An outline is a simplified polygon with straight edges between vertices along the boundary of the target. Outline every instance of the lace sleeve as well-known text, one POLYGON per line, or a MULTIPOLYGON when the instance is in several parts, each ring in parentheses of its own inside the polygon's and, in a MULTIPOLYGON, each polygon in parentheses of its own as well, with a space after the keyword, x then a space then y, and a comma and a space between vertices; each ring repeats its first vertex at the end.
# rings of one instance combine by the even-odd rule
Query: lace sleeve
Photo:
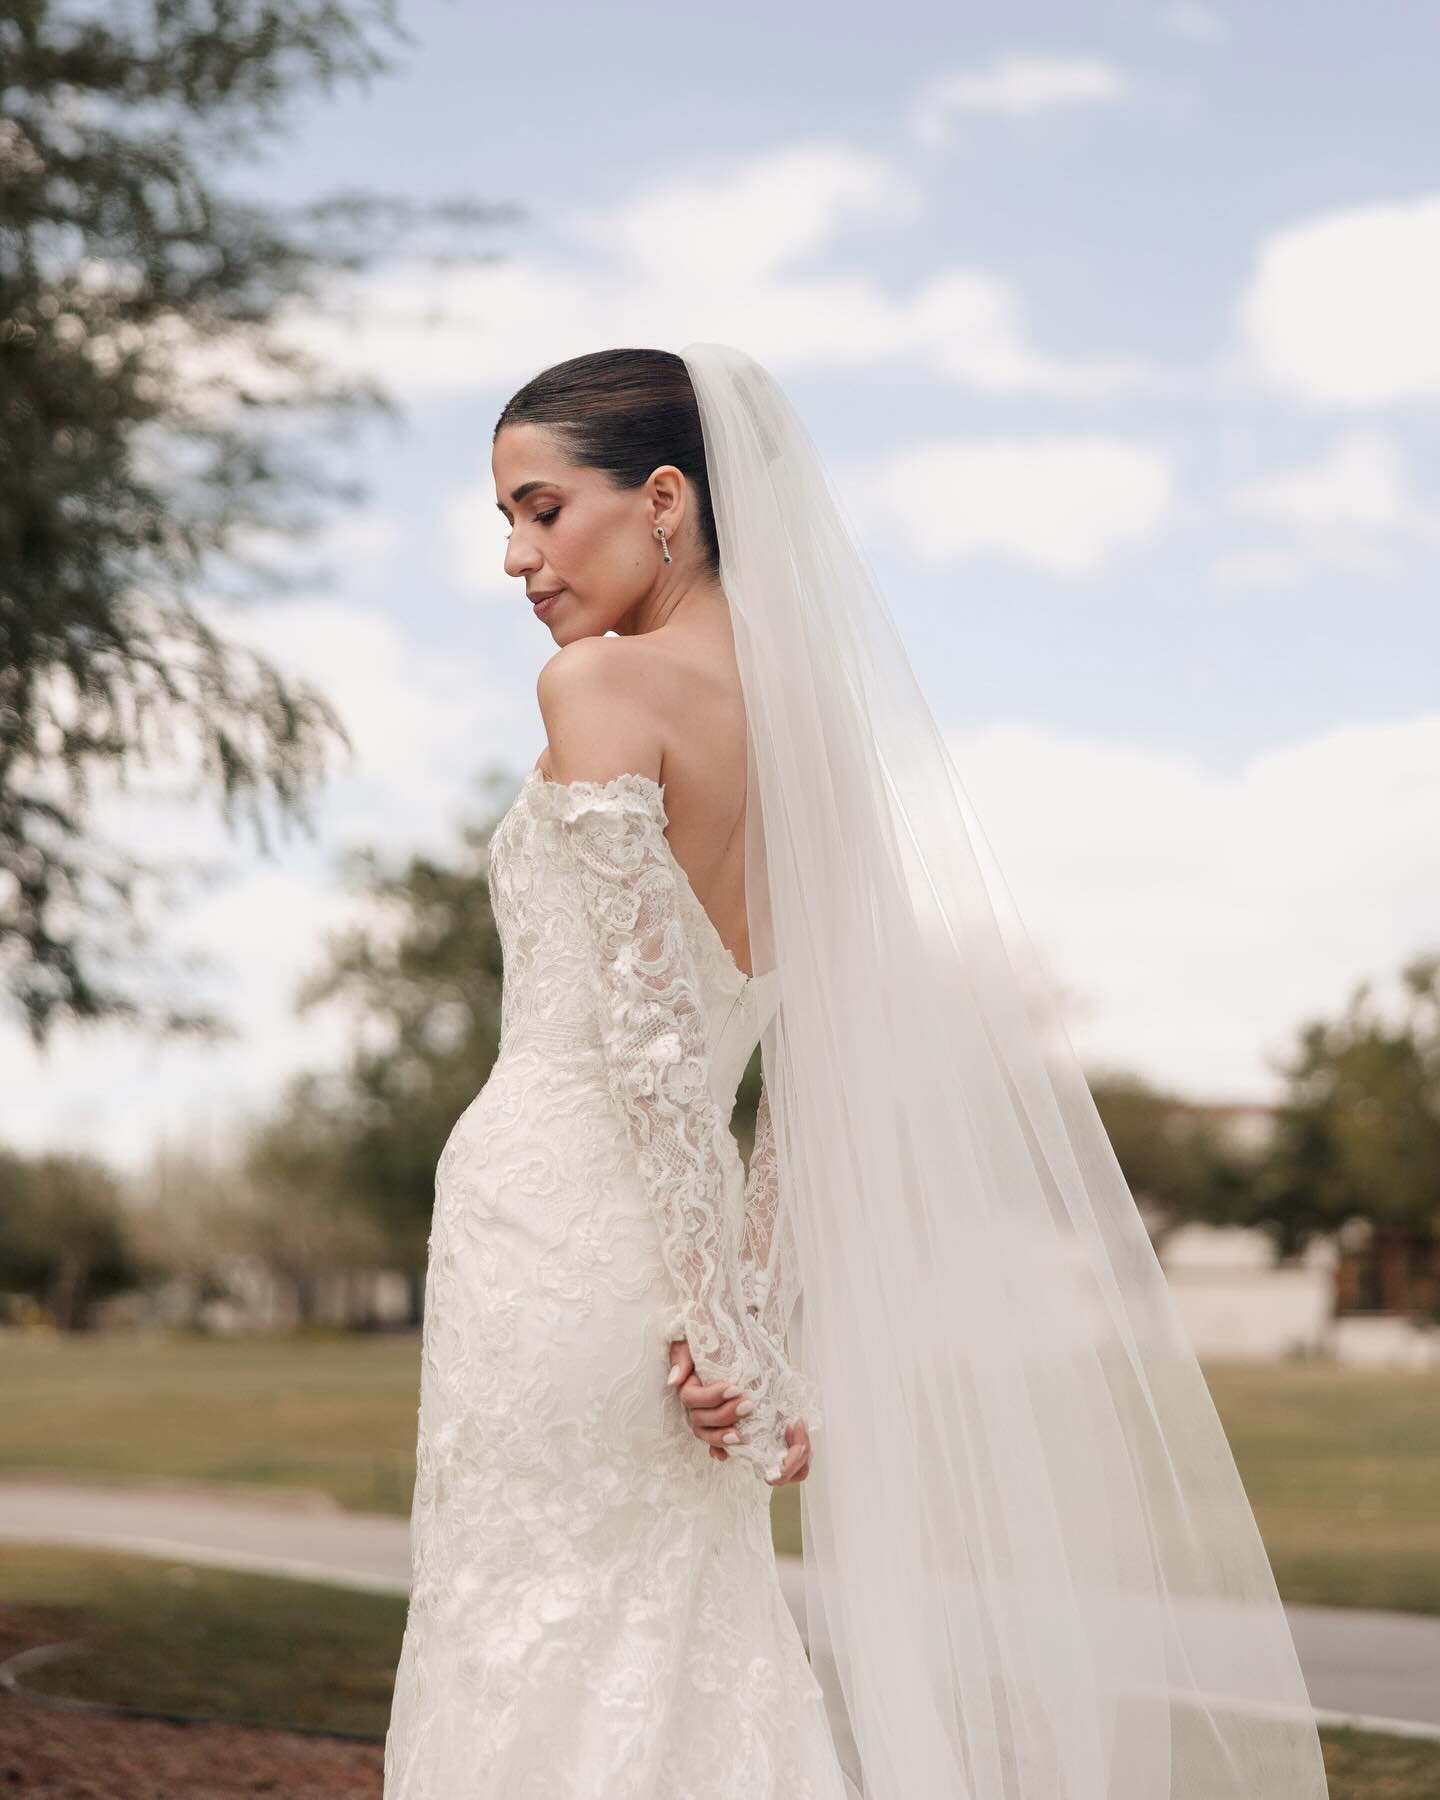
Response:
POLYGON ((746 1183, 742 1268, 748 1309, 773 1339, 783 1346, 799 1289, 798 1266, 791 1222, 788 1211, 782 1207, 775 1136, 768 1092, 762 1070, 753 1146, 746 1183))
POLYGON ((549 783, 562 831, 573 852, 594 947, 608 1083, 628 1125, 641 1174, 655 1207, 664 1258, 680 1300, 671 1328, 672 1337, 685 1336, 700 1379, 740 1387, 756 1409, 737 1424, 742 1442, 726 1447, 732 1456, 750 1460, 772 1480, 780 1472, 797 1377, 776 1340, 748 1310, 738 1222, 726 1217, 726 1184, 740 1151, 710 1091, 708 1040, 697 972, 684 930, 677 880, 670 857, 660 783, 632 772, 601 782, 549 783))

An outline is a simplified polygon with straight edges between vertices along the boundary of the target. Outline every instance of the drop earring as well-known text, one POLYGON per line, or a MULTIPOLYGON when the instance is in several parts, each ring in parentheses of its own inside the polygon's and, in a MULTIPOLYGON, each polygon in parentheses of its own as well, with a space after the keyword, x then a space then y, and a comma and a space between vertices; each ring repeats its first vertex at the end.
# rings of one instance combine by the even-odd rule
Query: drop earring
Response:
POLYGON ((666 540, 666 528, 658 525, 655 529, 655 535, 661 539, 664 556, 664 562, 667 566, 673 561, 666 540))

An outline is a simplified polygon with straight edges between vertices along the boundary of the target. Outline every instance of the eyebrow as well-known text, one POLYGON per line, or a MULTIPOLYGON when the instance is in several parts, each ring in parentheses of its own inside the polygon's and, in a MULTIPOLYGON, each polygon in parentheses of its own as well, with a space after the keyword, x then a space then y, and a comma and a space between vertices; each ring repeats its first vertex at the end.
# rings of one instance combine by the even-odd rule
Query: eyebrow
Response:
MULTIPOLYGON (((536 479, 523 483, 512 492, 510 498, 513 503, 518 503, 534 490, 559 484, 546 479, 536 479)), ((496 505, 502 513, 506 510, 502 502, 497 500, 496 505)))

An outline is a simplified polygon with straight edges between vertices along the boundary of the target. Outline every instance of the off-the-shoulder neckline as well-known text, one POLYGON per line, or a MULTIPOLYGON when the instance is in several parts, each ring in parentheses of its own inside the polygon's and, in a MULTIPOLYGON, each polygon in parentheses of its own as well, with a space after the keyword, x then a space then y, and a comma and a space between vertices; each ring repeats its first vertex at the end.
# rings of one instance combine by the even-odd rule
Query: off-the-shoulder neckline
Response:
POLYGON ((662 812, 665 782, 638 771, 623 771, 607 779, 599 780, 580 778, 567 782, 562 782, 548 776, 538 765, 534 765, 528 772, 527 779, 535 779, 547 786, 564 789, 584 789, 593 788, 602 792, 623 783, 636 783, 655 790, 662 798, 662 812))
MULTIPOLYGON (((695 891, 687 873, 670 844, 662 825, 661 837, 669 863, 707 929, 713 943, 729 969, 748 988, 761 979, 742 970, 695 891)), ((663 797, 665 783, 638 771, 624 771, 602 782, 583 778, 568 782, 560 782, 549 776, 536 764, 526 773, 525 784, 533 782, 556 788, 573 789, 595 789, 602 793, 620 784, 633 782, 654 790, 660 800, 661 821, 667 820, 663 797)))

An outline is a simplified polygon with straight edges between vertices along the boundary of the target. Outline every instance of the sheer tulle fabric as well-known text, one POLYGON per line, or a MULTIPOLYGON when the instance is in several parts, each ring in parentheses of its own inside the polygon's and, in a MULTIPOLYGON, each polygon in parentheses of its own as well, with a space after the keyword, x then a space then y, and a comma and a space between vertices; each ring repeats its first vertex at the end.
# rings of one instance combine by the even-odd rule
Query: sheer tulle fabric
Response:
POLYGON ((1313 1714, 1266 1554, 1211 1398, 1043 975, 890 618, 804 427, 767 371, 733 347, 697 343, 683 351, 698 397, 749 728, 747 874, 753 968, 779 974, 780 1008, 761 1039, 779 1197, 801 1296, 791 1352, 820 1390, 827 1416, 803 1499, 809 1631, 816 1671, 854 1730, 865 1800, 1317 1800, 1327 1791, 1313 1714))

